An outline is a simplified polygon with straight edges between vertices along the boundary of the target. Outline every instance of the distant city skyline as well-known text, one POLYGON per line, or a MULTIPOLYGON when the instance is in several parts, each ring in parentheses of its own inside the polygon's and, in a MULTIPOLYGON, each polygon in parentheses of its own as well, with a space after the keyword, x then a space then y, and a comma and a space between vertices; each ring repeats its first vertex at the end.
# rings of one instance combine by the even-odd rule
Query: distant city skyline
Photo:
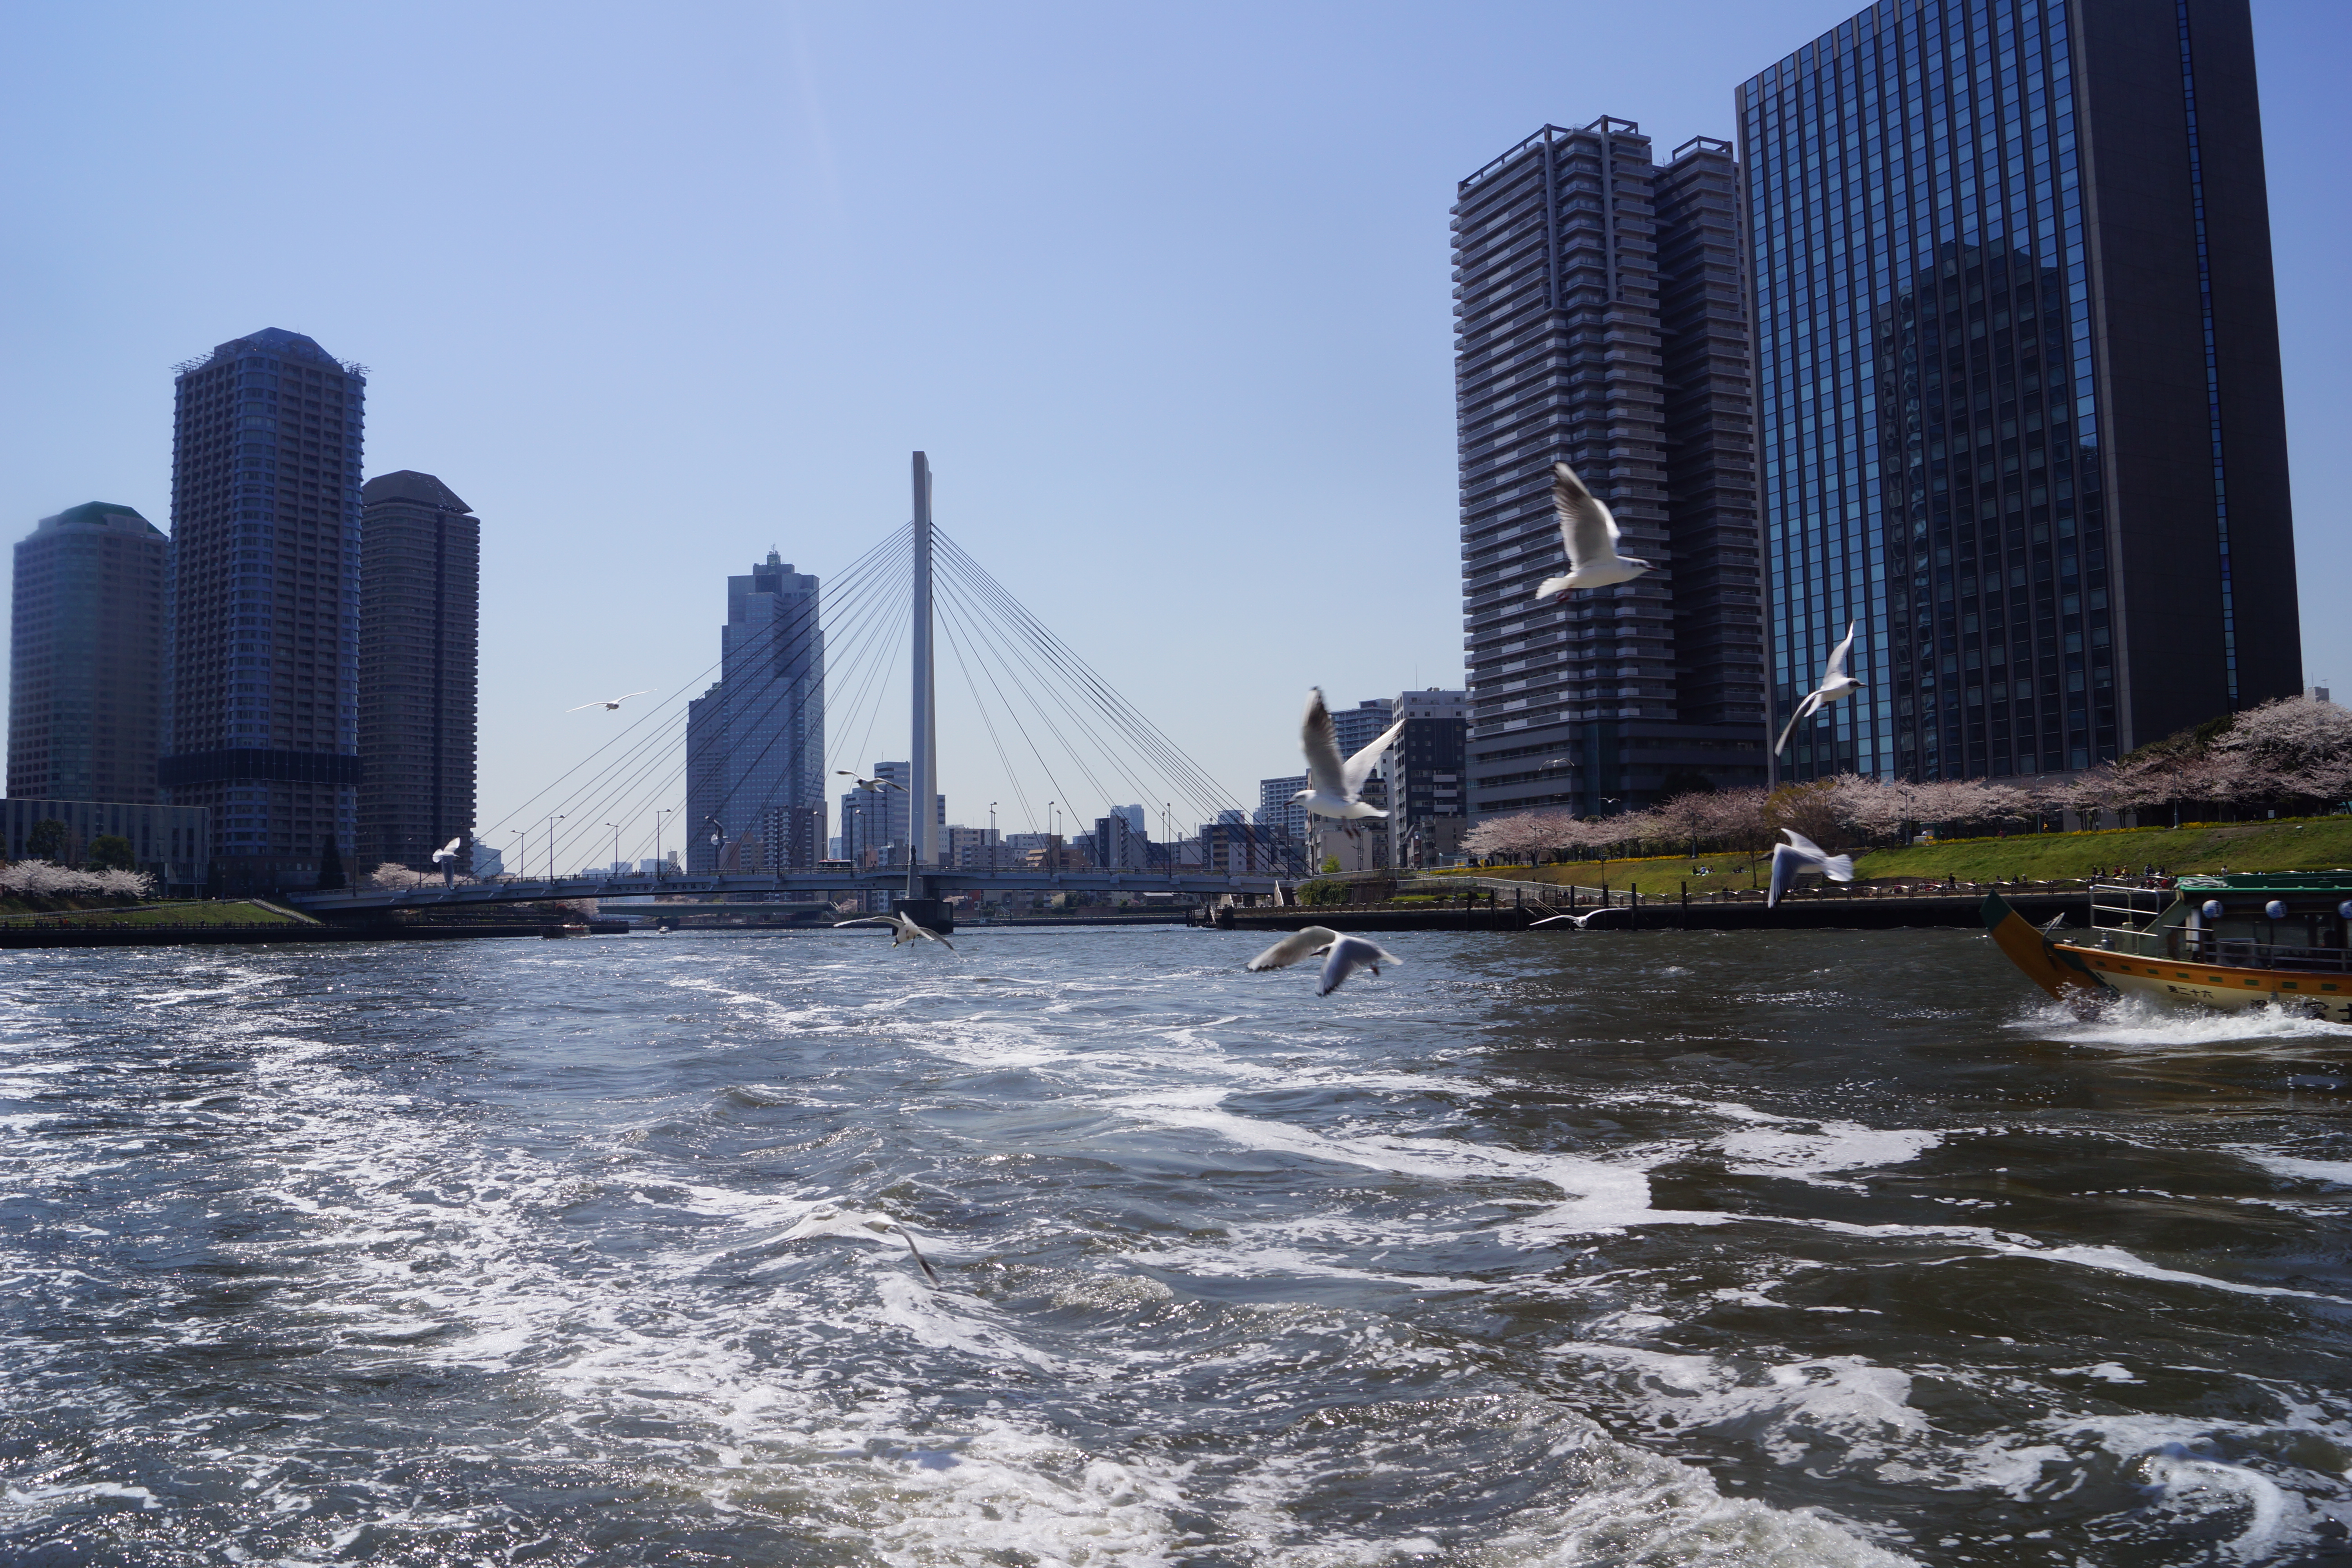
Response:
MULTIPOLYGON (((1451 411, 1443 206, 1456 177, 1538 123, 1626 114, 1665 144, 1735 133, 1732 88, 1852 14, 1850 4, 1685 6, 1669 47, 1647 16, 1601 12, 1574 21, 1577 47, 1613 61, 1606 102, 1535 47, 1455 69, 1458 19, 1400 9, 1181 20, 1024 9, 987 22, 941 10, 914 32, 881 17, 719 8, 667 27, 544 29, 428 6, 397 19, 330 14, 292 30, 261 9, 17 12, 7 20, 0 113, 39 154, 1 172, 11 214, 26 234, 169 233, 171 244, 84 247, 69 274, 38 244, 0 258, 12 297, 29 300, 0 375, 0 425, 16 437, 0 499, 18 529, 97 494, 165 518, 171 460, 159 367, 259 321, 303 332, 373 366, 367 444, 380 468, 444 471, 499 525, 484 548, 482 826, 604 738, 565 707, 604 691, 685 687, 709 660, 698 585, 772 539, 821 575, 904 520, 904 454, 925 447, 940 472, 940 518, 1240 797, 1282 754, 1306 684, 1364 691, 1458 684, 1451 411), (259 72, 285 85, 287 115, 341 128, 289 144, 267 177, 240 156, 240 123, 166 112, 190 74, 259 72), (290 182, 433 215, 336 250, 253 243, 248 215, 290 182), (1108 65, 1164 133, 1117 150, 1092 135, 1108 65), (1044 166, 1097 180, 1072 247, 1041 254, 1033 236, 1070 206, 1034 181, 1044 166), (425 82, 464 116, 350 121, 352 100, 425 82), (1324 526, 1348 528, 1362 548, 1331 563, 1301 563, 1287 542, 1324 526), (1297 175, 1345 120, 1365 153, 1318 184, 1297 175), (1339 653, 1308 583, 1381 630, 1339 653), (894 197, 916 170, 940 194, 919 215, 894 197), (58 137, 100 95, 115 107, 90 134, 58 137), (473 47, 454 58, 439 42, 462 21, 473 47), (948 229, 961 238, 952 267, 929 241, 948 229)), ((2352 344, 2352 308, 2335 283, 2349 223, 2330 111, 2347 53, 2337 7, 2269 4, 2256 9, 2298 488, 2324 498, 2344 488, 2326 436, 2352 413, 2333 368, 2352 344)), ((987 738, 951 709, 941 715, 942 789, 957 800, 997 799, 987 738)), ((2340 685, 2352 668, 2352 628, 2308 616, 2307 675, 2340 685)), ((2352 552, 2305 500, 2305 584, 2340 583, 2352 552)), ((1503 5, 1487 24, 1510 37, 1567 36, 1551 8, 1503 5)))

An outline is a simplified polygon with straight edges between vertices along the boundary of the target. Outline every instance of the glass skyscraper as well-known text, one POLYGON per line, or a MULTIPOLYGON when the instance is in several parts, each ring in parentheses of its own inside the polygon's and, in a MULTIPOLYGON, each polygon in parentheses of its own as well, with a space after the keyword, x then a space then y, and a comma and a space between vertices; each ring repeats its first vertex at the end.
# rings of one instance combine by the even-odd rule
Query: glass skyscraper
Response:
POLYGON ((272 328, 227 342, 178 368, 173 482, 167 735, 158 778, 170 803, 210 809, 213 875, 229 893, 315 887, 328 840, 344 856, 353 850, 361 762, 356 751, 363 367, 337 360, 309 337, 272 328))
POLYGON ((1782 778, 1860 773, 1942 779, 2080 769, 2233 709, 2298 689, 2301 669, 2275 318, 2251 30, 2244 0, 1884 0, 1744 84, 1737 93, 1754 308, 1773 709, 1785 715, 1811 686, 1850 622, 1858 626, 1853 666, 1867 690, 1808 721, 1778 763, 1782 778))
POLYGON ((766 869, 813 868, 825 847, 824 639, 820 624, 818 578, 798 573, 772 551, 765 563, 728 580, 729 619, 722 628, 721 678, 688 706, 688 870, 715 872, 723 844, 757 838, 766 869))

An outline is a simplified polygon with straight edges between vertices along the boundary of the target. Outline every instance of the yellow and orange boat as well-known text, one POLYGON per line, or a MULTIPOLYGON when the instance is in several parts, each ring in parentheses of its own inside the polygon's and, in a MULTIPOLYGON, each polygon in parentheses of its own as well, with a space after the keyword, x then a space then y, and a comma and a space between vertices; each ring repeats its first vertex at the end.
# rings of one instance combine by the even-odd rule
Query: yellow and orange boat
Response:
POLYGON ((2129 995, 2231 1010, 2275 1004, 2336 1022, 2352 1022, 2352 871, 2183 876, 2175 887, 2153 889, 2117 884, 2093 884, 2089 893, 2089 931, 2079 939, 2056 936, 2032 926, 1997 894, 1988 896, 1983 913, 1994 941, 2029 977, 2055 998, 2084 1003, 2129 995))

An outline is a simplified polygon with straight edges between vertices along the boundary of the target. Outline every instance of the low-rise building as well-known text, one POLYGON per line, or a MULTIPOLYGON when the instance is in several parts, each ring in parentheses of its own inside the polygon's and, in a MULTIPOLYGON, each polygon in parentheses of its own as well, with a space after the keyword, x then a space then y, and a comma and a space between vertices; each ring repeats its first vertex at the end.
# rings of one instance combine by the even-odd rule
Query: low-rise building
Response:
POLYGON ((160 892, 202 893, 211 878, 209 815, 205 807, 11 796, 0 801, 0 846, 8 859, 41 858, 29 841, 39 823, 53 820, 64 825, 65 843, 53 858, 77 868, 89 860, 91 841, 108 836, 129 840, 135 868, 154 879, 160 892))

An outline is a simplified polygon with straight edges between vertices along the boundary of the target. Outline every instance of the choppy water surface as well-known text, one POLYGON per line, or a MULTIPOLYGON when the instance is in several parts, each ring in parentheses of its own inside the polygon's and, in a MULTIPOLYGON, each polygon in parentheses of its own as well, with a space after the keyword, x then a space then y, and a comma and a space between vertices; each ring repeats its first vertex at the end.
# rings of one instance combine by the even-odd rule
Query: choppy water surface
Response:
POLYGON ((1318 1002, 1311 970, 1247 975, 1248 935, 1165 930, 965 932, 959 955, 855 935, 7 954, 0 1062, 0 1558, 11 1563, 2287 1563, 2332 1556, 2352 1519, 2349 1029, 2279 1018, 2148 1013, 2085 1025, 2042 1006, 1982 939, 1964 932, 1393 936, 1405 964, 1318 1002), (888 1221, 912 1231, 943 1281, 929 1285, 888 1221))

